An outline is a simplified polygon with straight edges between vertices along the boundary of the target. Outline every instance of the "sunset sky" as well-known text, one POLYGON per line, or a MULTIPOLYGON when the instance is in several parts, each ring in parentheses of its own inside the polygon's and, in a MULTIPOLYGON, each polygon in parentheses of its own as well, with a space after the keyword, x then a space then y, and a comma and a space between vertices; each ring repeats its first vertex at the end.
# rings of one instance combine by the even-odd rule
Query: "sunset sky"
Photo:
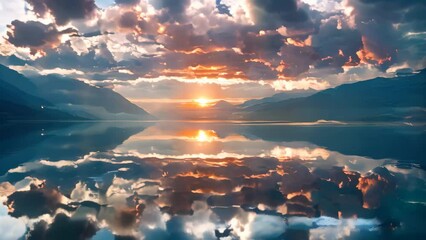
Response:
POLYGON ((350 82, 381 76, 389 76, 399 69, 407 68, 418 69, 426 67, 426 23, 423 15, 426 11, 426 0, 284 0, 280 1, 264 0, 82 0, 69 1, 61 0, 14 0, 0 2, 0 62, 25 74, 37 73, 42 74, 57 73, 66 75, 95 85, 112 88, 137 104, 161 103, 193 101, 197 99, 223 99, 236 103, 249 99, 269 96, 281 91, 307 90, 311 88, 319 90, 350 82))

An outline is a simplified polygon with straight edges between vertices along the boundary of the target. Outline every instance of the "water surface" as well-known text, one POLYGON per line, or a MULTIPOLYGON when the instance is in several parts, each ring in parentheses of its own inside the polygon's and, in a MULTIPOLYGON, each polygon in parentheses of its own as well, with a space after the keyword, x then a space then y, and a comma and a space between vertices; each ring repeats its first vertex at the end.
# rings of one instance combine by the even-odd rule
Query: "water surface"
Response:
POLYGON ((309 124, 222 122, 123 122, 40 123, 2 124, 0 142, 0 197, 3 203, 0 207, 0 229, 7 229, 4 239, 216 239, 377 239, 424 238, 426 233, 423 222, 426 215, 425 161, 426 127, 397 124, 352 124, 330 123, 309 124))

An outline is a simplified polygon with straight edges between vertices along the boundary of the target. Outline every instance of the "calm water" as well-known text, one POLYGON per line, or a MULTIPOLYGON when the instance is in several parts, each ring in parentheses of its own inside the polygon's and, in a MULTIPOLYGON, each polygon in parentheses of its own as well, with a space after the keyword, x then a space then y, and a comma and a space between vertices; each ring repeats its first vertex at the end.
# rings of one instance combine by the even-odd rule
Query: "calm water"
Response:
POLYGON ((425 239, 426 193, 425 178, 426 160, 426 127, 402 125, 330 125, 199 122, 120 123, 105 122, 101 123, 38 123, 0 126, 0 220, 0 239, 94 239, 98 240, 119 239, 382 239, 425 239))

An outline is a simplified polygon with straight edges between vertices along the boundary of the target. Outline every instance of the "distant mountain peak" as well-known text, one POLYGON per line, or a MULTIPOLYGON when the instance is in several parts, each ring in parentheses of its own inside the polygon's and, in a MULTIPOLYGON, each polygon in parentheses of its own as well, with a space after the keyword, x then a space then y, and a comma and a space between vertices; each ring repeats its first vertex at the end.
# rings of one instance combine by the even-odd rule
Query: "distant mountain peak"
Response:
POLYGON ((211 107, 216 108, 235 108, 235 105, 232 104, 224 100, 221 100, 217 102, 211 107))

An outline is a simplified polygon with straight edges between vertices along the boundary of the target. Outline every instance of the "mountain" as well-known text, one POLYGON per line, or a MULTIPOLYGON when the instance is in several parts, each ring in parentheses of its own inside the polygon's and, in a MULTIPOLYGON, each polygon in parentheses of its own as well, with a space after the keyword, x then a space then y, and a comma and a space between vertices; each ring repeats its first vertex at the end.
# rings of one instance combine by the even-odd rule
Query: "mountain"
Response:
POLYGON ((253 120, 307 121, 329 120, 346 121, 421 121, 426 120, 426 116, 425 112, 426 102, 425 94, 426 90, 426 69, 414 75, 408 76, 389 78, 377 78, 339 86, 335 88, 325 90, 308 97, 290 99, 273 103, 268 103, 256 105, 246 108, 243 114, 243 118, 253 120))
MULTIPOLYGON (((64 159, 73 161, 81 158, 91 152, 106 152, 123 143, 126 139, 152 125, 152 123, 130 122, 112 122, 108 121, 100 122, 75 122, 59 121, 57 122, 17 123, 12 122, 0 125, 0 176, 5 174, 9 170, 15 168, 24 163, 42 159, 47 159, 52 162, 59 161, 64 159)), ((95 170, 92 167, 91 171, 95 170)))
MULTIPOLYGON (((131 120, 142 120, 155 119, 149 113, 135 105, 119 94, 110 89, 92 86, 81 81, 56 75, 38 76, 26 77, 0 64, 0 78, 3 82, 2 92, 3 100, 3 104, 0 109, 10 111, 13 109, 22 113, 20 118, 26 118, 31 119, 37 115, 36 112, 28 110, 36 107, 37 111, 44 110, 66 113, 67 119, 72 118, 82 119, 131 120), (11 103, 26 106, 22 110, 11 103), (25 101, 16 96, 20 96, 31 99, 25 101), (28 111, 28 116, 22 115, 25 111, 28 111)), ((52 119, 59 119, 55 117, 52 119)))
POLYGON ((212 106, 210 107, 211 109, 220 110, 235 110, 237 107, 234 105, 224 100, 221 100, 217 102, 212 106))
POLYGON ((108 88, 103 88, 89 85, 81 81, 57 75, 48 75, 46 76, 39 76, 31 78, 38 88, 38 95, 52 102, 62 110, 84 117, 99 119, 105 119, 138 120, 149 120, 155 118, 141 108, 132 103, 119 94, 108 88))
POLYGON ((13 85, 8 83, 11 79, 4 75, 0 65, 0 121, 11 120, 24 120, 28 119, 37 120, 60 120, 81 119, 81 118, 73 116, 67 113, 54 109, 54 105, 45 100, 30 94, 17 87, 17 86, 28 90, 32 87, 35 87, 30 82, 25 80, 21 75, 17 77, 13 85))
POLYGON ((254 99, 248 100, 238 106, 244 108, 245 108, 260 104, 277 102, 289 99, 295 98, 306 97, 312 95, 318 91, 311 89, 305 91, 287 92, 283 92, 272 95, 274 96, 267 97, 260 99, 254 99))

